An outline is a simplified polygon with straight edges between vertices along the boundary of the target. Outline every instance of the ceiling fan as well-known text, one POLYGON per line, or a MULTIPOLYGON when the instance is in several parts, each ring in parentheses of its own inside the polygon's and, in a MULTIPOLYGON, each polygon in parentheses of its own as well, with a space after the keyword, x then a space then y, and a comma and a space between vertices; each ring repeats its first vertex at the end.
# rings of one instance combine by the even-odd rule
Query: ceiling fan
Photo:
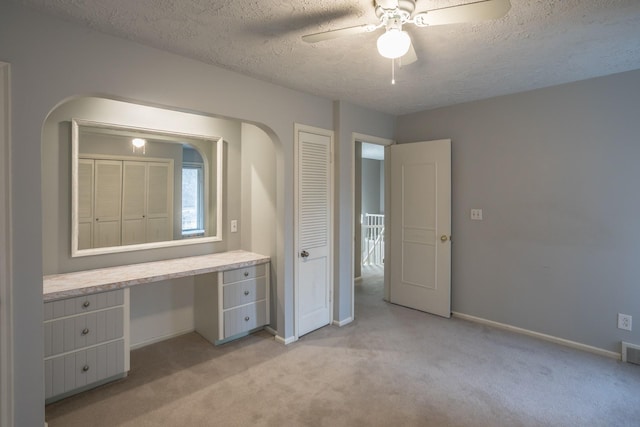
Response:
POLYGON ((421 27, 471 22, 499 18, 505 15, 510 9, 511 5, 509 0, 484 0, 443 8, 423 11, 414 14, 416 0, 374 0, 375 12, 379 20, 378 24, 366 24, 311 34, 303 36, 302 40, 308 43, 313 43, 356 34, 373 32, 384 26, 385 32, 378 38, 377 45, 378 51, 382 56, 393 60, 401 58, 404 66, 417 61, 417 56, 413 48, 409 34, 403 30, 403 25, 410 24, 421 27))

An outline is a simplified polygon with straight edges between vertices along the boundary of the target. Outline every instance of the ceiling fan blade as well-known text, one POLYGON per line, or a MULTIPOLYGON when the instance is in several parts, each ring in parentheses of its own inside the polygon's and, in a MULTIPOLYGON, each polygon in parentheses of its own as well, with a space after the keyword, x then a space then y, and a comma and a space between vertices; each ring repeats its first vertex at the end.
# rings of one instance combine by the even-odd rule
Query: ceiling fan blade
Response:
POLYGON ((473 22, 499 18, 505 15, 511 7, 510 0, 484 0, 471 3, 439 9, 422 12, 414 15, 413 22, 418 26, 425 26, 442 25, 458 23, 473 22))
POLYGON ((416 52, 412 43, 411 43, 408 51, 405 55, 400 58, 400 67, 408 66, 409 65, 417 61, 418 59, 416 52))
POLYGON ((308 43, 313 43, 321 41, 333 39, 345 36, 353 35, 362 33, 371 32, 380 27, 372 24, 364 24, 366 25, 361 25, 334 30, 306 35, 302 36, 302 40, 308 43))

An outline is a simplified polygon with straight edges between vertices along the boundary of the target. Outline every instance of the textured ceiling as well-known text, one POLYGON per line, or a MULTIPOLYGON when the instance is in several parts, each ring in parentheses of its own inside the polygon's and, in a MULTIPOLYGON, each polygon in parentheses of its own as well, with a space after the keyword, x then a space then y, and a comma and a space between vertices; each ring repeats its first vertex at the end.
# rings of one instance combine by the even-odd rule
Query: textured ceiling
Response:
MULTIPOLYGON (((376 49, 376 40, 381 31, 310 44, 301 41, 301 35, 367 23, 377 23, 372 0, 304 0, 290 1, 268 0, 13 0, 109 34, 115 35, 281 85, 333 99, 338 99, 392 114, 402 114, 548 86, 640 68, 640 0, 511 0, 512 8, 506 16, 496 21, 420 28, 413 26, 407 27, 420 60, 396 71, 396 85, 391 85, 391 61, 380 56, 376 49)), ((470 0, 417 0, 416 12, 470 2, 470 0)))

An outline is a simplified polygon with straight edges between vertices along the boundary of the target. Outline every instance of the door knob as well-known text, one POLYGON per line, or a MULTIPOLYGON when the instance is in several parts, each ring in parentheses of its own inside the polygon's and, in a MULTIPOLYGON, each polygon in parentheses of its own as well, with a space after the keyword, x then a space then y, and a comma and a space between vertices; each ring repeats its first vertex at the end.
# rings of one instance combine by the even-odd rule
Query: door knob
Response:
POLYGON ((309 256, 309 253, 305 250, 303 250, 300 254, 301 257, 305 258, 309 256))
POLYGON ((446 235, 442 235, 440 239, 442 242, 446 242, 448 240, 448 236, 446 235))

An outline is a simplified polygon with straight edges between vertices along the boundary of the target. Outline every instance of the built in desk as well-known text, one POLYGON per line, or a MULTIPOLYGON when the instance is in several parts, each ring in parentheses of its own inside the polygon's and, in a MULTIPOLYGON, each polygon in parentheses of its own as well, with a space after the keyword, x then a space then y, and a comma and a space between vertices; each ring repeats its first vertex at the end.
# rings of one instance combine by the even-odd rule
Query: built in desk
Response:
POLYGON ((45 354, 45 395, 48 403, 125 376, 129 370, 129 288, 139 285, 195 275, 194 322, 196 331, 213 343, 218 344, 241 337, 270 323, 270 270, 270 257, 246 251, 230 251, 221 253, 44 276, 43 283, 45 354))

